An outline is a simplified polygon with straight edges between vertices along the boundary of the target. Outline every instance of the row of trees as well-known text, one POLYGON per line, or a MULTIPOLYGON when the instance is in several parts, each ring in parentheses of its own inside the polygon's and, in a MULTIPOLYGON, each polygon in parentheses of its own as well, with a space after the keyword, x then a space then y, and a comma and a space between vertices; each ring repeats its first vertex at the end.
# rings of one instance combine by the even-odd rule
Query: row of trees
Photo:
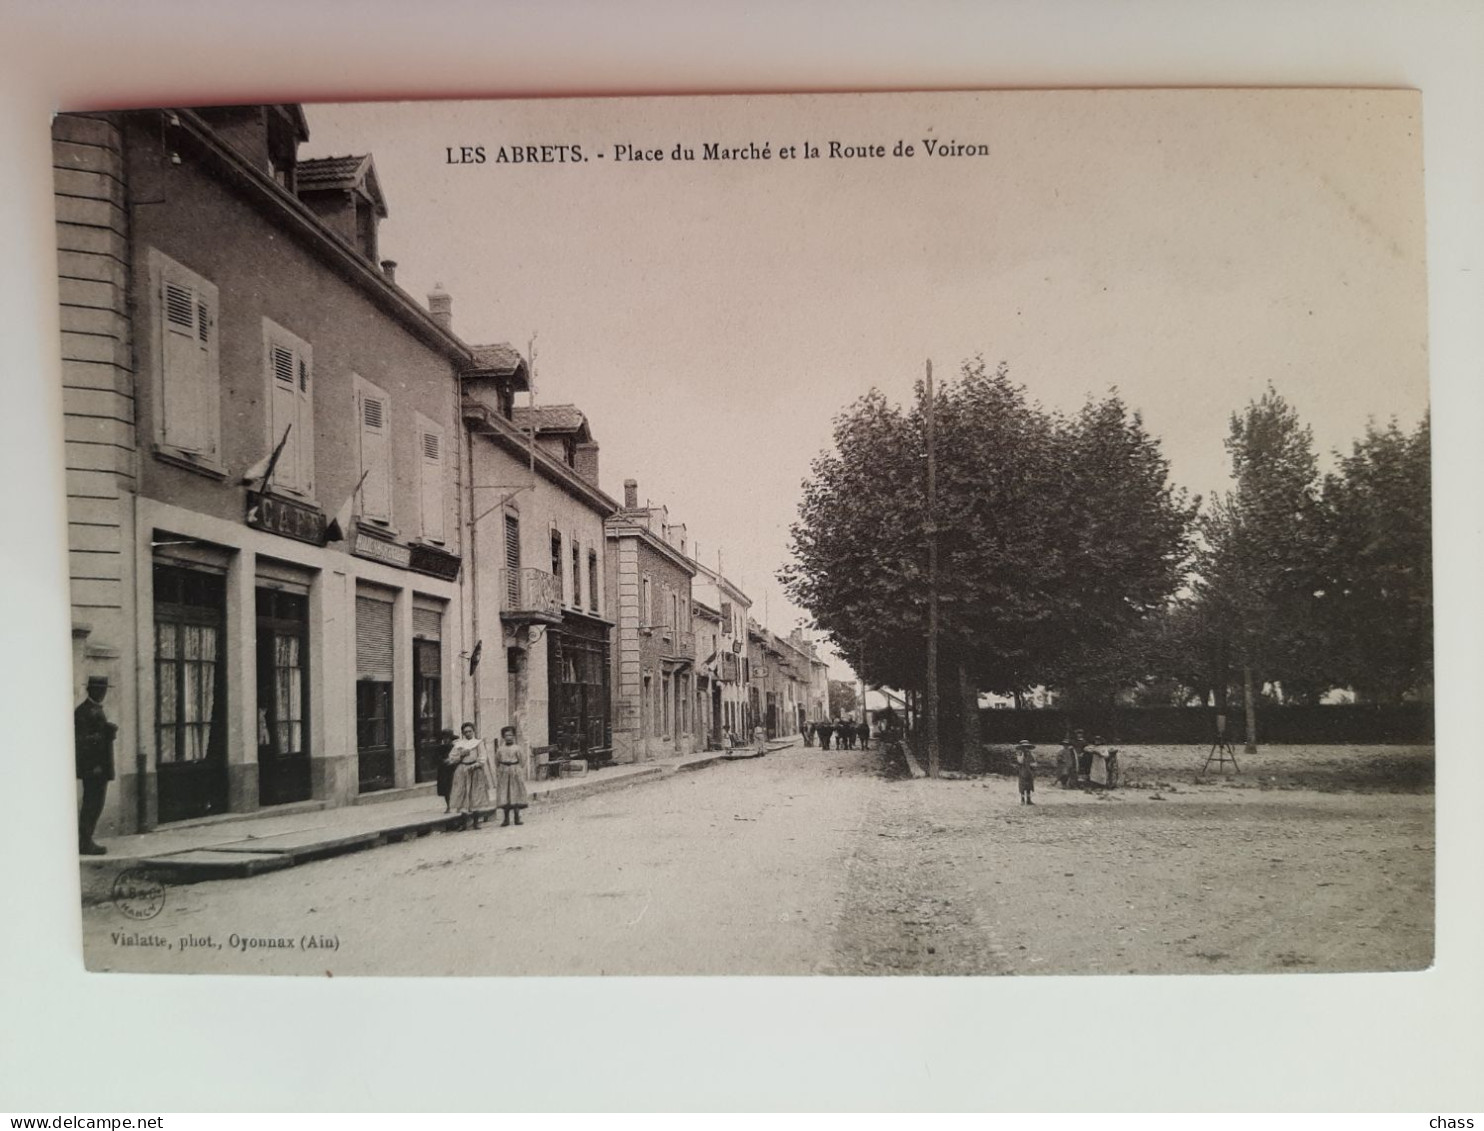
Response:
MULTIPOLYGON (((1253 688, 1278 685, 1286 702, 1311 703, 1332 687, 1350 688, 1361 701, 1381 703, 1431 697, 1433 645, 1429 418, 1407 434, 1395 424, 1369 428, 1329 474, 1321 475, 1311 432, 1272 388, 1231 420, 1226 445, 1232 463, 1233 487, 1204 510, 1197 523, 1200 544, 1188 594, 1165 610, 1147 627, 1145 664, 1153 678, 1164 676, 1173 686, 1172 702, 1197 694, 1222 704, 1235 674, 1250 705, 1253 688)), ((1152 677, 1143 690, 1156 691, 1152 677)))
MULTIPOLYGON (((1173 483, 1159 444, 1115 391, 1071 416, 1046 410, 1011 380, 1004 364, 992 371, 976 358, 935 398, 940 663, 957 684, 967 716, 980 689, 1019 697, 1035 685, 1056 689, 1064 700, 1107 703, 1121 693, 1172 703, 1199 697, 1224 707, 1233 685, 1253 696, 1266 684, 1280 685, 1286 699, 1311 700, 1330 687, 1347 686, 1365 699, 1390 700, 1431 691, 1431 589, 1428 422, 1406 435, 1394 426, 1370 430, 1328 476, 1321 476, 1311 433, 1273 389, 1232 418, 1227 440, 1234 486, 1204 506, 1173 483)), ((836 419, 835 448, 814 460, 792 531, 792 555, 779 580, 866 681, 911 690, 923 689, 928 596, 925 389, 920 383, 913 404, 896 406, 874 389, 836 419)))

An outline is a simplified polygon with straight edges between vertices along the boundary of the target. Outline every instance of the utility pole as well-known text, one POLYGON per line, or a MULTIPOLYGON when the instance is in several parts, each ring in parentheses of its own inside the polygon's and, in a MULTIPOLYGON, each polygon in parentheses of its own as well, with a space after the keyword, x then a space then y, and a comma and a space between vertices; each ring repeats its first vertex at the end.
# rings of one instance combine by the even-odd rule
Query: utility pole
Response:
POLYGON ((925 424, 927 481, 926 494, 928 554, 928 622, 925 711, 928 777, 939 777, 940 757, 938 734, 938 688, 937 657, 939 628, 938 587, 938 566, 936 514, 935 401, 931 359, 926 364, 925 401, 925 424))

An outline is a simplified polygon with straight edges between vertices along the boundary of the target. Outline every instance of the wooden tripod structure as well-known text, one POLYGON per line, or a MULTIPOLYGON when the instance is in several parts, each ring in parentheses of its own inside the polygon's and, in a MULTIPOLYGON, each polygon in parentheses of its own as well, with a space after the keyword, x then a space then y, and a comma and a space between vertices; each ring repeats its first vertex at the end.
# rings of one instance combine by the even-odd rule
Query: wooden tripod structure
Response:
POLYGON ((1236 759, 1234 746, 1228 741, 1226 731, 1226 718, 1224 714, 1217 716, 1217 732, 1201 772, 1205 775, 1214 759, 1219 772, 1224 772, 1225 765, 1229 762, 1236 773, 1241 773, 1236 759))

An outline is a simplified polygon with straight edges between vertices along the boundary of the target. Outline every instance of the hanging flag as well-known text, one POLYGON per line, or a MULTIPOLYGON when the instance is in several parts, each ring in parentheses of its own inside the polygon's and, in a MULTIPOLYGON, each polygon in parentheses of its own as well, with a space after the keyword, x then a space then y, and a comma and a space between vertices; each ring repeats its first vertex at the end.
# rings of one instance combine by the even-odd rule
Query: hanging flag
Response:
POLYGON ((477 640, 469 657, 469 674, 472 676, 479 665, 482 652, 482 640, 477 640))
POLYGON ((286 427, 283 435, 270 454, 247 470, 239 482, 245 484, 257 481, 259 490, 265 490, 285 446, 288 436, 293 425, 289 423, 286 427))
POLYGON ((362 487, 370 469, 363 472, 355 487, 327 526, 325 536, 327 542, 340 541, 346 538, 352 522, 355 500, 362 487))

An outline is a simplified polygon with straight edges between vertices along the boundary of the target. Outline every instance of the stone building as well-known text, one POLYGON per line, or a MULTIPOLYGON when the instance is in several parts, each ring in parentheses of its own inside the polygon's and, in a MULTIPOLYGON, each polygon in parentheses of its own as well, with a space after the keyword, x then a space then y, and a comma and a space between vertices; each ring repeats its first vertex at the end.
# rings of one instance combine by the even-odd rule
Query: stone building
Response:
POLYGON ((339 805, 430 779, 438 731, 457 713, 461 654, 469 646, 460 593, 463 562, 458 377, 473 358, 448 327, 396 285, 391 262, 378 263, 377 225, 387 212, 370 155, 301 161, 309 130, 300 106, 290 104, 59 115, 53 128, 61 307, 76 697, 91 675, 110 679, 105 709, 117 725, 117 773, 100 829, 105 835, 266 806, 339 805))
POLYGON ((525 361, 508 345, 475 346, 475 365, 464 377, 463 414, 469 434, 473 576, 472 619, 482 658, 471 674, 476 721, 482 733, 490 735, 510 723, 533 748, 598 763, 611 760, 613 748, 610 711, 612 599, 606 579, 605 519, 619 508, 598 486, 598 449, 585 416, 574 405, 515 407, 514 394, 529 388, 525 361))
POLYGON ((747 690, 747 671, 749 660, 747 625, 752 600, 720 572, 694 561, 695 575, 692 580, 693 604, 697 611, 696 638, 697 718, 702 721, 698 731, 719 746, 726 730, 737 736, 750 736, 752 721, 747 690))
POLYGON ((617 761, 632 762, 691 752, 696 744, 694 670, 696 655, 691 584, 697 568, 687 555, 685 527, 669 523, 666 507, 640 506, 636 481, 626 479, 624 507, 606 521, 606 536, 609 549, 608 600, 617 626, 613 662, 613 750, 617 761))

